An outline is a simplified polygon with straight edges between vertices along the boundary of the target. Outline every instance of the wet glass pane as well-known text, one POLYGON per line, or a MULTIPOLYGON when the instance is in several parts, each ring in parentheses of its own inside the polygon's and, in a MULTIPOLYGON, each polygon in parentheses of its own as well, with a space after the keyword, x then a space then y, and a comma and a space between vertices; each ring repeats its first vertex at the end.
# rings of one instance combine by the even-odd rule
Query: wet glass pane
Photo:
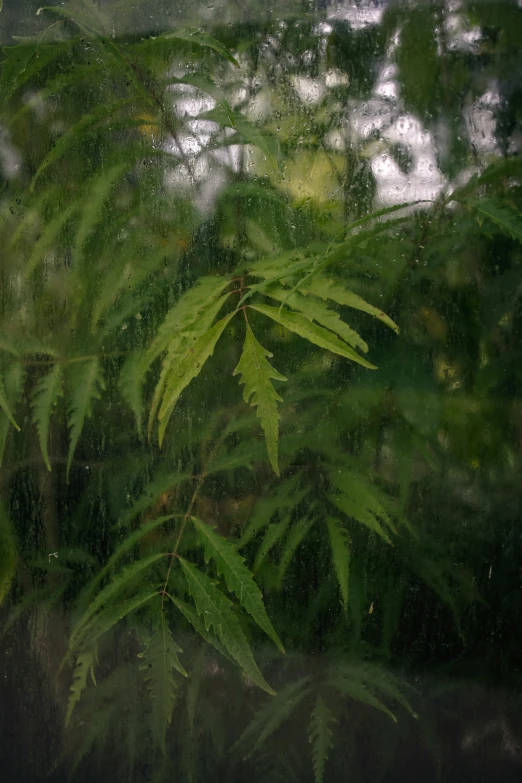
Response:
POLYGON ((404 781, 519 782, 522 768, 521 592, 522 418, 522 4, 517 0, 217 0, 205 2, 154 0, 70 0, 46 8, 32 0, 0 0, 0 662, 0 770, 11 783, 79 781, 300 783, 404 781))

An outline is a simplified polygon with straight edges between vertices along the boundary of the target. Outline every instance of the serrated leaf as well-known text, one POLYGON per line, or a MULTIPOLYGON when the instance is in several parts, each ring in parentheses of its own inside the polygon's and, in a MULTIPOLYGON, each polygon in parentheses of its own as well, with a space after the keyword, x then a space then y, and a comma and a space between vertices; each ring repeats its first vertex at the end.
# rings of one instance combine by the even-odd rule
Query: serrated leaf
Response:
POLYGON ((323 783, 325 765, 329 751, 332 746, 332 733, 331 726, 335 721, 334 716, 323 699, 318 695, 311 716, 309 731, 309 740, 312 745, 312 753, 315 779, 315 783, 323 783))
POLYGON ((94 647, 84 651, 77 656, 76 663, 73 675, 73 679, 71 684, 65 721, 65 727, 69 725, 72 714, 76 705, 80 700, 82 692, 87 686, 87 679, 89 672, 92 668, 94 663, 94 647))
POLYGON ((177 671, 185 677, 187 673, 179 661, 178 653, 182 652, 181 648, 175 642, 165 620, 164 612, 161 612, 161 622, 160 627, 149 640, 143 652, 137 655, 144 661, 139 669, 146 672, 145 676, 153 703, 153 712, 157 741, 162 752, 166 753, 165 738, 167 727, 171 722, 173 710, 177 694, 177 685, 174 677, 173 670, 177 671))
POLYGON ((71 216, 78 208, 78 201, 73 201, 72 203, 60 210, 46 224, 40 236, 33 245, 33 248, 25 267, 25 274, 28 278, 35 268, 56 243, 60 233, 71 216))
POLYGON ((214 646, 216 650, 228 660, 234 663, 234 659, 229 654, 225 647, 221 643, 218 638, 211 630, 206 628, 205 624, 196 611, 190 605, 183 601, 178 597, 169 594, 170 599, 176 607, 184 616, 197 632, 205 641, 214 646))
POLYGON ((205 278, 203 284, 192 288, 168 314, 157 335, 140 363, 138 371, 138 381, 142 378, 153 360, 166 349, 167 353, 163 361, 160 378, 155 389, 149 416, 148 437, 150 438, 153 423, 160 405, 171 370, 189 350, 200 337, 210 328, 229 295, 217 296, 228 283, 220 281, 217 286, 212 282, 218 278, 205 278), (210 287, 210 294, 206 293, 210 287))
POLYGON ((277 451, 279 414, 277 408, 277 401, 283 401, 275 390, 271 382, 272 379, 286 381, 287 379, 272 367, 266 359, 272 357, 271 353, 261 346, 255 337, 249 325, 247 324, 245 340, 241 357, 233 375, 242 374, 240 382, 245 384, 243 395, 245 402, 257 407, 257 414, 261 421, 261 425, 264 430, 270 462, 275 472, 279 476, 278 457, 277 451))
POLYGON ((138 528, 128 535, 114 551, 107 561, 103 568, 98 571, 90 582, 82 596, 84 598, 92 593, 99 583, 113 568, 115 564, 123 555, 132 550, 141 539, 167 522, 173 519, 175 515, 171 514, 155 518, 141 523, 138 528))
POLYGON ((488 200, 484 199, 471 204, 472 208, 478 213, 481 218, 485 217, 499 228, 503 233, 522 243, 522 215, 517 212, 507 204, 492 200, 488 200))
POLYGON ((313 516, 299 518, 293 525, 285 541, 278 566, 277 579, 280 588, 287 570, 296 551, 312 527, 315 521, 313 516))
POLYGON ((321 277, 312 277, 302 289, 305 292, 309 292, 325 300, 329 299, 339 304, 348 306, 352 308, 366 313, 378 319, 398 334, 400 329, 395 322, 381 310, 366 302, 364 299, 332 279, 321 277))
POLYGON ((157 590, 144 593, 140 593, 132 598, 121 601, 96 614, 89 623, 84 626, 78 636, 75 636, 75 647, 89 646, 94 643, 104 634, 112 628, 125 617, 134 612, 142 606, 160 594, 157 590))
POLYGON ((159 423, 159 441, 161 446, 163 440, 167 424, 181 393, 191 381, 198 375, 207 359, 212 355, 216 344, 224 330, 235 313, 233 312, 219 321, 196 340, 187 349, 177 363, 172 362, 164 380, 165 389, 158 415, 159 423))
POLYGON ((182 558, 178 558, 186 578, 189 591, 194 599, 198 613, 202 616, 207 630, 213 628, 222 643, 232 657, 239 665, 251 680, 268 693, 275 696, 275 693, 265 680, 257 666, 242 630, 236 617, 232 610, 232 605, 229 599, 216 587, 215 583, 192 564, 182 558))
POLYGON ((391 711, 366 685, 359 681, 342 678, 338 678, 330 681, 331 685, 339 692, 355 700, 366 704, 386 714, 396 724, 397 718, 391 711))
POLYGON ((67 463, 67 476, 68 476, 76 448, 86 419, 90 417, 93 400, 101 398, 101 392, 105 387, 101 373, 101 367, 98 359, 94 358, 85 362, 79 363, 80 367, 72 372, 69 387, 68 425, 70 430, 70 439, 67 463))
POLYGON ((360 478, 344 472, 339 473, 332 470, 331 479, 334 485, 341 491, 332 497, 333 502, 348 516, 354 519, 380 535, 387 543, 391 543, 388 532, 396 533, 396 529, 391 518, 378 497, 378 493, 367 487, 365 482, 360 478))
POLYGON ((345 611, 346 611, 348 606, 349 580, 350 551, 346 532, 340 522, 332 517, 328 517, 327 522, 331 547, 332 560, 336 574, 345 611))
POLYGON ((90 604, 76 623, 73 629, 70 644, 73 647, 80 634, 92 617, 106 604, 113 599, 123 588, 127 587, 129 582, 159 560, 167 556, 167 553, 158 553, 141 559, 126 567, 114 577, 112 581, 101 590, 90 604))
POLYGON ((19 431, 20 429, 14 418, 9 405, 5 390, 3 381, 0 376, 0 407, 3 411, 13 426, 19 431))
MULTIPOLYGON (((0 376, 0 395, 3 394, 9 405, 13 408, 21 397, 23 390, 25 375, 25 368, 20 362, 14 361, 4 373, 3 389, 2 386, 2 380, 0 376)), ((9 430, 12 425, 11 421, 3 409, 0 412, 0 468, 2 465, 5 447, 9 430)))
POLYGON ((58 160, 66 151, 69 146, 79 140, 87 130, 98 123, 114 119, 122 109, 132 106, 133 102, 131 99, 120 99, 108 104, 104 103, 96 107, 91 113, 83 115, 80 120, 68 128, 59 138, 43 160, 33 177, 30 187, 31 192, 33 192, 38 181, 50 165, 58 160))
MULTIPOLYGON (((278 159, 280 152, 279 144, 277 139, 264 131, 238 112, 231 111, 228 105, 221 104, 202 115, 206 119, 212 120, 222 126, 233 128, 238 134, 244 138, 246 142, 257 147, 268 156, 273 158, 278 159)), ((238 139, 234 136, 230 141, 237 144, 238 139)))
MULTIPOLYGON (((164 351, 171 345, 172 341, 180 339, 192 326, 196 326, 200 320, 213 306, 218 307, 218 299, 223 290, 229 283, 228 279, 215 276, 203 276, 198 279, 197 283, 185 292, 168 312, 146 352, 143 363, 147 367, 164 351)), ((202 330, 205 331, 210 327, 212 321, 202 330)), ((214 310, 214 318, 218 313, 214 310)))
POLYGON ((341 319, 338 313, 327 308, 321 301, 310 295, 306 296, 297 291, 288 298, 290 291, 280 286, 270 285, 265 292, 269 297, 286 304, 290 307, 301 312, 311 321, 315 321, 338 335, 353 348, 360 348, 365 354, 368 350, 368 344, 341 319))
POLYGON ((263 314, 293 332, 322 348, 358 363, 370 369, 377 369, 367 361, 348 345, 331 332, 312 322, 300 313, 265 305, 255 304, 248 307, 263 314))
POLYGON ((49 459, 48 448, 48 444, 50 421, 53 408, 62 392, 62 370, 61 365, 57 363, 48 373, 39 380, 35 387, 32 402, 33 421, 36 426, 43 459, 48 470, 51 471, 51 465, 49 459))
POLYGON ((280 690, 276 697, 259 710, 232 749, 232 751, 251 748, 244 758, 249 758, 282 724, 293 712, 309 693, 311 689, 307 687, 310 681, 310 677, 304 677, 286 686, 280 690))
POLYGON ((262 594, 254 580, 251 571, 244 565, 244 560, 238 553, 235 545, 219 535, 209 526, 196 517, 192 517, 192 521, 200 536, 203 541, 207 558, 211 557, 216 563, 218 573, 224 577, 229 591, 233 592, 239 600, 242 606, 251 616, 258 625, 274 642, 283 654, 284 648, 266 612, 263 602, 262 594))
POLYGON ((72 264, 77 274, 78 265, 81 261, 85 244, 93 230, 99 217, 101 209, 116 182, 122 177, 127 168, 127 162, 110 167, 107 171, 103 171, 93 182, 80 208, 80 219, 76 230, 75 241, 72 253, 72 264))
POLYGON ((294 496, 299 478, 298 475, 277 484, 271 493, 260 498, 256 505, 255 509, 249 522, 242 535, 238 544, 238 548, 242 548, 247 545, 255 535, 268 525, 276 512, 285 513, 290 506, 296 506, 303 497, 304 491, 297 492, 294 496))
POLYGON ((210 35, 198 29, 186 28, 180 28, 162 37, 166 39, 176 39, 183 40, 202 47, 212 49, 237 67, 239 67, 239 63, 229 50, 219 41, 210 35))

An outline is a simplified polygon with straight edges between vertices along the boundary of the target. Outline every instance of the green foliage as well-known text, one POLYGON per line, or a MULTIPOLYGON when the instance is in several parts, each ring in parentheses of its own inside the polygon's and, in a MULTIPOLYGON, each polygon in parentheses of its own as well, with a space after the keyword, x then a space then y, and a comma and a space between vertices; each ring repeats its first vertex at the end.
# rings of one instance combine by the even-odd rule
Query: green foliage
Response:
POLYGON ((193 565, 180 557, 180 562, 187 582, 188 590, 194 599, 197 611, 203 619, 206 630, 213 629, 221 642, 230 655, 239 665, 253 682, 270 694, 274 694, 273 690, 264 679, 255 662, 244 634, 232 608, 232 602, 216 587, 216 583, 193 565))
POLYGON ((324 776, 324 769, 328 756, 329 751, 332 746, 332 739, 331 724, 334 720, 333 716, 328 707, 322 698, 318 696, 312 713, 309 732, 309 739, 312 746, 313 759, 315 778, 315 783, 322 783, 324 776))
POLYGON ((227 22, 214 31, 169 28, 153 8, 153 34, 119 34, 136 20, 135 4, 76 1, 38 11, 37 21, 51 26, 5 50, 0 70, 2 284, 0 291, 0 601, 8 603, 5 635, 29 618, 36 628, 28 652, 39 673, 40 639, 58 625, 68 641, 50 668, 71 680, 68 702, 55 705, 65 720, 64 766, 91 777, 117 755, 124 780, 210 779, 325 780, 356 766, 360 725, 376 748, 424 730, 411 727, 414 694, 396 670, 473 668, 510 680, 517 656, 490 641, 516 626, 519 543, 507 516, 516 516, 520 467, 520 242, 522 235, 516 72, 518 10, 512 5, 509 25, 464 2, 453 15, 483 31, 476 48, 460 51, 442 6, 407 8, 391 3, 378 23, 357 28, 346 21, 276 15, 258 24, 227 22), (436 200, 396 204, 378 177, 378 156, 390 155, 414 196, 422 161, 407 134, 398 144, 396 117, 403 107, 437 160, 436 200), (494 148, 483 154, 473 140, 469 116, 491 82, 499 87, 494 148), (374 131, 361 133, 358 117, 381 100, 375 81, 384 64, 397 66, 399 104, 390 97, 374 131), (509 538, 510 558, 497 562, 509 538), (274 381, 285 381, 284 402, 274 381), (318 93, 301 94, 313 80, 318 93))
POLYGON ((283 381, 288 380, 273 368, 267 360, 273 355, 261 346, 255 337, 247 322, 245 342, 240 362, 234 371, 234 375, 241 374, 241 383, 244 383, 244 400, 256 407, 265 434, 269 459, 274 471, 279 475, 277 448, 279 434, 277 402, 282 400, 275 390, 272 384, 272 379, 283 381))
POLYGON ((165 734, 167 727, 171 722, 174 705, 176 700, 177 688, 173 672, 174 669, 186 678, 187 674, 179 660, 178 653, 183 650, 176 644, 162 614, 160 627, 148 641, 144 651, 138 655, 144 660, 140 668, 144 670, 153 703, 154 723, 157 727, 157 740, 161 749, 165 754, 165 734))

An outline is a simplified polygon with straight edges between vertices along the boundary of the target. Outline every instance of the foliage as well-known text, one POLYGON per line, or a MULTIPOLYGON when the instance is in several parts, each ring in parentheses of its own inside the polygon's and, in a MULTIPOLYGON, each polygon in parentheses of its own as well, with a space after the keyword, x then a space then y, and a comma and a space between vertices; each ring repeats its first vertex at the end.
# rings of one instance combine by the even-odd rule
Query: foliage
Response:
MULTIPOLYGON (((86 777, 110 758, 124 780, 163 780, 175 773, 186 781, 217 779, 324 780, 346 774, 342 753, 356 770, 358 726, 377 725, 372 742, 400 745, 401 731, 410 731, 426 744, 430 726, 401 670, 459 665, 478 646, 477 671, 508 678, 516 660, 492 642, 496 630, 513 624, 517 616, 515 563, 521 545, 512 525, 519 505, 520 374, 519 367, 522 213, 517 92, 503 75, 504 61, 517 64, 520 8, 489 18, 482 5, 462 3, 457 23, 482 30, 476 52, 449 40, 457 25, 444 4, 413 8, 391 2, 378 23, 360 27, 335 19, 323 27, 304 14, 218 24, 210 31, 164 22, 147 35, 119 34, 135 21, 133 4, 73 0, 64 6, 37 9, 38 33, 5 48, 0 73, 2 286, 0 290, 0 600, 6 603, 5 635, 15 632, 29 616, 37 628, 59 624, 67 643, 53 644, 52 677, 67 683, 55 706, 67 727, 59 764, 86 777), (396 137, 403 116, 411 116, 439 154, 436 186, 392 199, 378 178, 379 156, 390 156, 402 183, 424 177, 419 150, 396 137), (466 127, 462 105, 477 107, 489 76, 499 83, 495 144, 485 153, 466 127), (398 74, 401 105, 381 110, 379 131, 361 131, 357 112, 379 98, 378 63, 385 60, 398 74), (291 755, 297 738, 310 752, 291 755), (511 560, 502 559, 507 535, 511 560)), ((37 662, 41 643, 27 652, 37 662)))

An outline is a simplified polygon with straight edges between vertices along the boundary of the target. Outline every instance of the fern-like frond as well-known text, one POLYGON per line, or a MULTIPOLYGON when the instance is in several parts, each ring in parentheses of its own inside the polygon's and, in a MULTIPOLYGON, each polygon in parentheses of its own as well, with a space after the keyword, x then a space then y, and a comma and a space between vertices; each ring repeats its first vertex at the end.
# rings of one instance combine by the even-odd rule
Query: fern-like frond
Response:
POLYGON ((345 342, 330 331, 312 322, 301 313, 264 305, 253 304, 248 306, 261 313, 317 346, 355 362, 369 369, 376 369, 376 367, 367 361, 345 342))
POLYGON ((112 605, 119 592, 128 586, 129 582, 134 579, 139 575, 161 559, 166 557, 167 553, 155 554, 149 556, 136 561, 123 569, 117 574, 111 582, 105 586, 89 604, 74 626, 70 642, 70 648, 74 647, 77 643, 80 636, 84 631, 85 627, 97 612, 104 606, 110 603, 112 605))
POLYGON ((174 677, 173 670, 177 671, 185 677, 188 675, 179 660, 178 653, 182 652, 181 648, 177 645, 165 620, 164 612, 161 612, 161 621, 160 628, 155 632, 146 645, 145 650, 137 656, 144 660, 139 669, 145 671, 145 679, 148 685, 153 704, 153 712, 157 743, 164 754, 166 752, 165 743, 165 735, 167 727, 170 723, 177 694, 177 685, 174 677))
POLYGON ((316 521, 314 516, 309 515, 299 517, 295 522, 289 532, 282 549, 277 571, 277 577, 278 585, 281 587, 288 568, 298 548, 309 532, 316 521))
POLYGON ((233 374, 241 374, 241 383, 244 383, 244 401, 257 407, 257 413, 261 421, 261 425, 264 430, 269 458, 274 471, 279 475, 278 458, 278 432, 279 414, 277 408, 277 401, 283 401, 272 385, 272 379, 283 381, 287 380, 284 376, 274 369, 266 359, 273 355, 261 345, 254 336, 249 324, 247 324, 245 341, 241 358, 233 374))
MULTIPOLYGON (((0 378, 0 398, 3 398, 10 410, 14 409, 22 394, 25 376, 25 369, 22 363, 14 360, 4 373, 4 379, 0 378)), ((8 433, 13 424, 13 420, 0 404, 0 466, 1 468, 8 433)))
POLYGON ((205 325, 202 331, 206 331, 211 325, 213 320, 223 303, 220 300, 220 296, 229 282, 228 279, 216 276, 204 276, 199 278, 196 284, 186 291, 168 312, 156 335, 149 345, 143 360, 143 367, 148 368, 157 357, 166 350, 173 341, 179 339, 182 344, 184 334, 191 331, 190 326, 197 328, 201 318, 210 310, 214 313, 211 321, 205 325))
POLYGON ((194 608, 176 596, 168 595, 173 603, 193 627, 196 631, 205 641, 213 646, 219 653, 232 662, 235 661, 230 655, 215 633, 209 628, 207 629, 204 622, 194 608))
POLYGON ((101 372, 100 362, 96 357, 81 363, 78 363, 70 374, 68 394, 69 394, 68 421, 70 432, 70 439, 67 463, 67 476, 69 473, 72 461, 85 421, 91 414, 92 401, 100 398, 101 392, 105 387, 101 372))
POLYGON ((305 295, 297 291, 289 296, 290 291, 278 285, 272 285, 267 288, 266 292, 269 297, 286 304, 304 315, 311 321, 315 321, 339 336, 354 349, 358 348, 364 352, 368 353, 368 344, 340 318, 338 313, 330 309, 320 300, 309 294, 305 295))
POLYGON ((12 425, 18 430, 20 429, 13 416, 7 397, 6 392, 2 378, 0 376, 0 407, 3 411, 12 425))
POLYGON ((304 677, 282 688, 270 702, 261 707, 231 750, 241 752, 244 758, 248 758, 258 750, 263 744, 291 715, 298 706, 310 694, 310 677, 304 677))
POLYGON ((91 647, 81 652, 77 657, 69 697, 65 721, 67 727, 69 724, 75 707, 80 700, 82 693, 87 686, 87 678, 90 671, 93 678, 94 676, 93 672, 95 659, 95 648, 91 647))
POLYGON ((396 528, 389 514, 379 499, 377 491, 372 491, 360 477, 352 475, 344 471, 332 470, 331 475, 332 482, 339 491, 332 496, 332 500, 342 512, 379 535, 388 543, 390 543, 390 533, 396 533, 396 528))
POLYGON ((70 126, 56 142, 42 162, 33 177, 31 184, 31 191, 34 191, 37 183, 47 169, 64 155, 70 145, 77 143, 85 134, 88 131, 99 123, 106 122, 113 120, 126 108, 131 108, 134 102, 132 99, 118 99, 108 103, 104 103, 96 107, 93 111, 88 114, 84 114, 79 121, 70 126))
POLYGON ((198 612, 203 618, 206 629, 213 628, 218 637, 229 653, 252 681, 268 693, 274 695, 273 689, 268 685, 256 664, 241 627, 232 609, 232 603, 216 586, 215 582, 186 560, 179 558, 187 583, 189 591, 193 598, 198 612))
POLYGON ((345 611, 347 610, 348 604, 349 582, 350 550, 347 534, 342 524, 336 518, 328 517, 327 524, 330 540, 332 560, 338 581, 339 588, 345 611))
POLYGON ((76 275, 78 272, 78 265, 81 261, 85 245, 99 218, 102 207, 116 182, 120 179, 128 167, 128 161, 113 166, 99 175, 92 184, 81 206, 79 223, 77 227, 72 256, 72 263, 76 275))
POLYGON ((344 305, 371 315, 379 320, 397 333, 399 333, 399 328, 395 322, 380 309, 366 302, 364 299, 332 279, 318 276, 310 279, 301 290, 304 292, 309 292, 318 297, 325 300, 329 299, 341 305, 344 305))
POLYGON ((33 421, 36 425, 41 451, 46 467, 50 472, 51 468, 48 451, 48 444, 50 421, 53 409, 58 399, 62 392, 62 369, 60 364, 56 363, 49 373, 42 377, 35 386, 32 402, 33 421))
POLYGON ((327 760, 329 751, 332 746, 332 729, 331 727, 335 720, 331 711, 324 700, 321 696, 317 696, 311 718, 309 730, 309 740, 312 746, 312 754, 315 779, 315 783, 323 783, 325 764, 327 760))
POLYGON ((267 526, 277 512, 281 515, 286 513, 288 509, 298 504, 304 495, 304 490, 298 491, 297 486, 299 479, 299 474, 276 484, 272 491, 260 498, 256 505, 253 513, 240 539, 238 546, 241 548, 245 547, 255 536, 267 526))
POLYGON ((159 441, 161 446, 164 436, 166 427, 181 393, 191 381, 198 375, 207 359, 212 355, 216 344, 224 330, 235 313, 231 313, 219 321, 192 344, 176 362, 171 357, 171 363, 164 379, 164 393, 158 414, 159 424, 159 441))
POLYGON ((481 222, 485 218, 496 226, 503 233, 522 243, 522 214, 518 213, 507 204, 493 200, 485 199, 473 203, 472 206, 479 216, 481 222))
POLYGON ((261 592, 255 582, 252 573, 244 564, 244 560, 238 553, 235 545, 219 535, 207 524, 193 516, 192 521, 198 532, 205 548, 206 559, 212 558, 216 563, 218 573, 224 577, 228 590, 234 593, 243 607, 260 627, 274 642, 283 653, 284 651, 282 644, 266 612, 261 592))

